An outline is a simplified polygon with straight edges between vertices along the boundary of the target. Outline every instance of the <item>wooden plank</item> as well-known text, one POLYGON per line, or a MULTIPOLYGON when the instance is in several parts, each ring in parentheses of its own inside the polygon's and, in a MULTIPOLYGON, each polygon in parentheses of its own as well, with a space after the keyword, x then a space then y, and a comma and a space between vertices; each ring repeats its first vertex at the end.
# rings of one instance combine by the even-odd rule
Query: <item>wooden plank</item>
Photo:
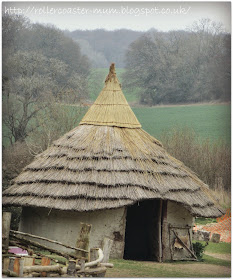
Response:
POLYGON ((173 230, 172 230, 178 240, 187 251, 196 259, 197 259, 195 255, 186 245, 179 237, 177 233, 173 230))
POLYGON ((83 250, 76 251, 76 258, 83 258, 88 259, 88 257, 89 257, 87 253, 89 253, 89 240, 91 228, 92 226, 88 224, 84 223, 80 223, 81 225, 80 233, 79 234, 78 238, 76 242, 76 247, 81 249, 83 250))
POLYGON ((63 243, 53 240, 43 237, 38 236, 31 234, 18 231, 11 230, 9 231, 15 234, 19 234, 21 235, 30 237, 42 240, 47 241, 54 244, 59 244, 57 245, 63 246, 67 248, 82 252, 84 252, 88 253, 90 251, 86 250, 80 248, 74 247, 67 245, 63 244, 63 243))
POLYGON ((4 270, 8 270, 10 262, 10 261, 9 257, 4 257, 3 260, 3 268, 4 270))
POLYGON ((21 242, 17 242, 15 241, 11 240, 10 239, 9 244, 27 251, 29 255, 33 255, 34 253, 32 249, 28 246, 24 246, 21 244, 19 243, 21 242))
MULTIPOLYGON (((47 266, 50 265, 51 261, 50 258, 46 257, 42 257, 41 261, 41 265, 43 266, 47 266)), ((46 277, 47 275, 47 273, 45 272, 43 272, 41 273, 42 277, 46 277)))
POLYGON ((174 260, 174 256, 173 251, 171 239, 171 229, 169 224, 169 244, 171 256, 171 259, 174 260))
POLYGON ((22 279, 23 275, 24 262, 24 258, 20 258, 19 263, 19 277, 21 277, 22 279))
POLYGON ((9 266, 9 270, 13 272, 14 268, 14 265, 15 257, 10 257, 9 260, 10 258, 9 266))
POLYGON ((192 240, 191 229, 188 230, 188 231, 190 243, 190 247, 192 251, 194 251, 193 248, 192 240))
POLYGON ((160 198, 160 202, 158 216, 158 235, 159 251, 159 262, 162 262, 162 230, 161 226, 162 214, 162 204, 163 202, 160 198))
POLYGON ((189 229, 192 227, 190 226, 179 226, 169 225, 169 228, 174 229, 189 229))
POLYGON ((2 274, 10 277, 18 277, 18 276, 15 272, 8 270, 4 270, 3 268, 2 273, 2 274))
MULTIPOLYGON (((59 263, 63 265, 66 265, 68 263, 64 260, 58 260, 54 257, 49 256, 50 259, 57 263, 59 263)), ((36 252, 36 255, 40 256, 41 258, 44 257, 49 257, 45 255, 38 252, 36 252)))
POLYGON ((33 257, 24 257, 24 266, 31 266, 35 264, 35 258, 33 257))
POLYGON ((90 251, 90 261, 93 261, 97 259, 98 257, 98 252, 96 248, 91 248, 90 251))
POLYGON ((9 242, 10 225, 11 223, 11 213, 9 212, 3 212, 2 219, 2 247, 4 251, 8 252, 9 242))
POLYGON ((37 272, 56 272, 61 273, 61 269, 60 265, 56 264, 58 265, 42 266, 37 265, 31 266, 27 266, 29 267, 24 266, 24 273, 37 272))
POLYGON ((106 237, 105 237, 103 241, 103 251, 104 257, 102 261, 104 263, 108 263, 111 251, 112 246, 113 244, 113 240, 106 237))
POLYGON ((169 245, 167 241, 168 240, 169 242, 170 238, 168 235, 168 231, 167 216, 167 201, 163 201, 162 216, 162 259, 163 263, 165 261, 167 257, 165 253, 166 251, 166 249, 169 245))
POLYGON ((73 254, 69 253, 63 253, 50 247, 43 245, 37 242, 31 240, 24 237, 19 237, 19 236, 12 233, 10 233, 10 235, 21 242, 23 242, 23 244, 30 245, 47 250, 56 254, 64 257, 68 259, 70 258, 68 257, 75 258, 77 257, 73 254))
POLYGON ((82 259, 79 261, 80 267, 80 272, 84 272, 85 268, 85 261, 86 260, 82 259))
POLYGON ((14 265, 13 270, 19 277, 19 258, 16 257, 14 261, 14 265))

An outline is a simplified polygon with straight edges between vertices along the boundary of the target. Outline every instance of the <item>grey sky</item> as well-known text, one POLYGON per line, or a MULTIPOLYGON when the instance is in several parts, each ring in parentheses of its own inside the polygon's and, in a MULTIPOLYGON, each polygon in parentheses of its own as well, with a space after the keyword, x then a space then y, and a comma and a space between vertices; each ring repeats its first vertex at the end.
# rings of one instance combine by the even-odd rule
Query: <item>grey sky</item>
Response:
POLYGON ((46 23, 50 23, 61 29, 67 29, 71 31, 78 29, 90 29, 103 28, 110 30, 125 28, 136 30, 146 30, 153 28, 164 31, 179 29, 184 29, 194 21, 203 18, 209 18, 218 22, 222 22, 227 32, 231 32, 231 2, 2 2, 2 13, 22 13, 28 17, 32 22, 46 23))

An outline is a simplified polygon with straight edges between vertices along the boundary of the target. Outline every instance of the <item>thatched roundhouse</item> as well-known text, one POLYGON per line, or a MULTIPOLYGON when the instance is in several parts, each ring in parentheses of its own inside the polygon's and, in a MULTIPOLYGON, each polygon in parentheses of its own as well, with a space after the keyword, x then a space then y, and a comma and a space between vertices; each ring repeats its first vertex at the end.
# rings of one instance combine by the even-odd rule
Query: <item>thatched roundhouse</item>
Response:
POLYGON ((112 64, 103 89, 95 102, 90 108, 78 126, 55 142, 29 165, 23 171, 15 180, 12 186, 3 192, 3 205, 23 206, 19 230, 61 241, 74 247, 81 222, 86 222, 92 224, 90 247, 99 247, 104 237, 108 237, 114 240, 112 252, 112 257, 123 258, 157 260, 175 259, 182 252, 183 259, 190 254, 183 248, 176 247, 176 241, 173 229, 182 237, 188 236, 187 246, 191 247, 191 228, 194 216, 211 217, 221 216, 223 212, 211 196, 208 186, 201 181, 198 177, 180 162, 167 153, 160 142, 145 132, 125 99, 115 72, 114 64, 112 64))

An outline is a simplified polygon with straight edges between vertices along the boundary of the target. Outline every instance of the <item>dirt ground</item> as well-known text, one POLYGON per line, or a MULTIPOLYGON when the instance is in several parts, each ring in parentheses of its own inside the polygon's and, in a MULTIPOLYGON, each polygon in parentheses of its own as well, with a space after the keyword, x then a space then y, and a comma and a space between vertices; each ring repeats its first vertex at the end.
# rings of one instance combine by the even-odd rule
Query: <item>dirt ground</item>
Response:
POLYGON ((210 256, 216 258, 224 260, 228 260, 229 262, 231 259, 231 254, 223 254, 213 253, 205 252, 205 254, 210 256))
MULTIPOLYGON (((174 274, 174 278, 179 273, 185 272, 184 277, 187 277, 189 275, 188 277, 194 277, 197 273, 199 278, 201 274, 203 278, 212 275, 215 277, 231 277, 231 268, 217 265, 207 264, 196 263, 188 264, 178 264, 174 265, 174 264, 165 263, 145 262, 143 266, 144 268, 153 269, 155 274, 150 276, 145 274, 144 277, 171 277, 173 276, 166 276, 167 273, 174 274), (161 272, 164 272, 164 276, 161 276, 161 272), (159 272, 157 274, 156 270, 159 272)), ((112 278, 131 277, 143 277, 143 275, 139 273, 134 270, 126 269, 118 269, 114 268, 112 269, 108 269, 107 272, 106 277, 112 278)))

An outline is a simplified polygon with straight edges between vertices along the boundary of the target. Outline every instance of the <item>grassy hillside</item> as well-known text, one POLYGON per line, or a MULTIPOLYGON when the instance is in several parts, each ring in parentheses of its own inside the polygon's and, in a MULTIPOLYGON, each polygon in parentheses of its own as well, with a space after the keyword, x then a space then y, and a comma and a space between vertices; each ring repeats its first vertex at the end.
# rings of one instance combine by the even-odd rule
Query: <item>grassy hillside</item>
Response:
POLYGON ((174 128, 179 128, 185 127, 193 129, 203 140, 208 138, 211 141, 218 140, 222 140, 229 144, 230 144, 231 134, 231 109, 230 105, 220 104, 213 105, 189 105, 185 106, 163 107, 155 107, 151 108, 145 107, 141 108, 132 108, 138 119, 142 125, 143 129, 155 137, 159 139, 162 133, 171 131, 174 128))
MULTIPOLYGON (((141 123, 144 130, 159 139, 163 132, 171 131, 173 128, 184 127, 191 128, 199 135, 201 139, 222 140, 230 144, 230 126, 231 128, 230 120, 231 112, 230 105, 219 104, 211 105, 192 105, 168 107, 146 107, 132 108, 141 123)), ((92 69, 89 81, 89 88, 90 98, 93 102, 97 97, 103 87, 105 78, 108 73, 108 68, 99 68, 97 69, 92 69)), ((130 92, 123 88, 124 95, 129 103, 137 102, 139 98, 137 90, 130 92)), ((122 68, 117 68, 116 70, 120 83, 122 80, 122 74, 126 71, 122 68)))

